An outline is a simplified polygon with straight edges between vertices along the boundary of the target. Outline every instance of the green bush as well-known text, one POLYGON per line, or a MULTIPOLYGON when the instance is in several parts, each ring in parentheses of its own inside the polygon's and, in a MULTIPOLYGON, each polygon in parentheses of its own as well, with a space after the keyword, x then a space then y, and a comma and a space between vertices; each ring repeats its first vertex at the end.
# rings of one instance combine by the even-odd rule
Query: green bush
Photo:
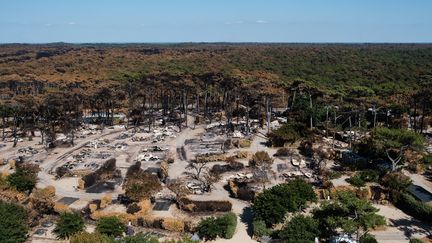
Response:
POLYGON ((223 236, 223 226, 217 218, 213 217, 210 217, 203 220, 201 220, 197 228, 198 234, 201 238, 205 238, 208 240, 213 240, 217 238, 219 236, 223 236))
POLYGON ((368 182, 378 182, 380 176, 380 172, 373 170, 364 170, 358 172, 353 176, 347 179, 347 183, 348 182, 352 185, 358 187, 363 187, 368 182))
POLYGON ((425 222, 429 222, 432 217, 432 206, 430 206, 422 202, 416 200, 414 197, 407 193, 401 193, 396 203, 397 208, 398 207, 406 213, 412 216, 417 219, 425 222))
POLYGON ((109 243, 113 242, 113 238, 112 240, 109 236, 99 233, 100 232, 87 233, 89 232, 81 232, 76 234, 75 234, 70 237, 70 243, 109 243))
POLYGON ((233 236, 235 232, 237 225, 237 217, 234 213, 230 212, 222 217, 222 219, 227 222, 225 222, 227 226, 226 229, 224 238, 229 239, 231 239, 233 236))
POLYGON ((122 243, 159 243, 159 239, 149 234, 139 233, 137 234, 133 236, 129 236, 125 237, 118 242, 122 243))
POLYGON ((0 242, 4 243, 8 243, 25 242, 28 229, 27 222, 27 214, 26 210, 22 207, 16 204, 4 202, 0 201, 0 242))
POLYGON ((84 220, 81 215, 74 213, 62 213, 56 224, 54 231, 54 232, 60 240, 61 239, 66 239, 77 233, 82 231, 85 227, 84 220))
POLYGON ((408 188, 412 183, 412 181, 409 177, 405 175, 400 172, 395 172, 385 175, 382 179, 382 180, 381 184, 387 188, 394 191, 399 192, 406 192, 408 188))
POLYGON ((286 124, 285 124, 276 130, 273 131, 269 136, 270 140, 274 146, 275 146, 279 147, 284 146, 285 143, 293 143, 300 139, 301 138, 307 137, 309 135, 307 127, 304 124, 295 122, 291 122, 286 124))
POLYGON ((253 234, 258 237, 267 236, 271 235, 272 231, 271 229, 267 228, 266 223, 262 220, 254 220, 252 224, 253 230, 253 234))
POLYGON ((354 174, 356 175, 349 177, 351 178, 346 179, 347 182, 356 187, 361 187, 365 186, 365 182, 366 183, 361 177, 359 174, 354 174))
POLYGON ((426 155, 423 159, 423 163, 426 165, 432 165, 432 155, 430 154, 426 155))
POLYGON ((255 219, 263 220, 267 226, 270 226, 277 223, 282 222, 287 212, 297 212, 301 207, 305 206, 308 201, 316 201, 316 195, 311 184, 301 179, 296 179, 284 184, 280 184, 264 191, 255 198, 252 208, 255 219))
POLYGON ((37 174, 27 170, 23 168, 17 167, 16 172, 9 175, 7 179, 9 185, 17 189, 18 191, 23 192, 31 192, 36 185, 37 181, 37 174))
POLYGON ((342 173, 338 171, 328 170, 326 173, 326 175, 330 180, 337 179, 341 177, 342 177, 342 173))
POLYGON ((409 243, 423 243, 423 241, 419 239, 413 238, 414 239, 410 239, 409 243))
POLYGON ((367 234, 363 235, 360 239, 360 243, 378 243, 378 242, 373 235, 369 234, 367 234))
POLYGON ((285 242, 309 243, 314 241, 315 237, 319 237, 320 233, 318 221, 311 217, 300 215, 295 216, 283 227, 279 233, 279 237, 285 242))
POLYGON ((201 237, 206 238, 206 240, 215 240, 218 236, 227 239, 231 239, 235 232, 237 224, 237 216, 233 213, 228 213, 220 217, 210 217, 205 219, 200 222, 197 228, 198 230, 198 235, 201 237))
POLYGON ((114 237, 122 235, 125 229, 125 225, 124 224, 118 217, 112 216, 110 217, 104 217, 102 218, 97 222, 96 231, 100 233, 105 234, 109 236, 114 236, 114 237))
POLYGON ((365 170, 358 172, 359 175, 362 180, 366 182, 377 182, 379 181, 380 173, 379 171, 373 170, 365 170))
POLYGON ((176 239, 167 240, 163 242, 165 243, 200 243, 201 241, 192 240, 190 236, 186 236, 186 235, 184 236, 180 239, 174 240, 176 239))

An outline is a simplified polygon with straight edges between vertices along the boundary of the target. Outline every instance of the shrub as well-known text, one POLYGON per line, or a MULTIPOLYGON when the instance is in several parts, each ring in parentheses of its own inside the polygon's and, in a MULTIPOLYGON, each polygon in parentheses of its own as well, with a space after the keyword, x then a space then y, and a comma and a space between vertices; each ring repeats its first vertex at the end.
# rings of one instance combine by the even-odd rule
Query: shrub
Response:
POLYGON ((253 234, 258 237, 267 236, 271 235, 272 231, 271 229, 267 228, 265 221, 261 220, 254 220, 252 224, 253 230, 253 234))
POLYGON ((220 174, 223 173, 233 171, 239 171, 243 169, 244 167, 244 165, 243 164, 239 162, 234 161, 224 165, 214 165, 210 171, 212 173, 220 174))
POLYGON ((98 232, 90 233, 86 232, 82 232, 80 233, 79 233, 72 235, 70 239, 70 243, 110 243, 114 241, 108 236, 98 232))
POLYGON ((124 181, 123 187, 125 191, 125 195, 129 197, 132 201, 140 201, 143 199, 149 198, 152 194, 160 190, 161 189, 161 185, 157 176, 151 174, 141 170, 126 178, 125 183, 124 181))
POLYGON ((238 139, 233 141, 233 145, 239 148, 246 148, 250 147, 252 142, 250 141, 252 140, 246 139, 238 139))
POLYGON ((137 203, 133 203, 129 205, 128 204, 127 211, 125 211, 129 214, 133 214, 138 212, 142 209, 141 208, 137 203))
POLYGON ((200 237, 204 238, 207 240, 215 240, 218 236, 227 239, 231 239, 234 235, 237 224, 237 219, 235 213, 229 213, 219 217, 210 217, 205 219, 200 222, 197 228, 198 233, 200 237))
POLYGON ((176 239, 178 240, 173 239, 164 241, 164 243, 200 243, 201 241, 192 240, 190 236, 184 236, 180 239, 176 239))
POLYGON ((393 190, 397 192, 405 192, 412 183, 412 181, 409 177, 405 175, 400 172, 395 172, 385 175, 382 179, 382 185, 391 190, 393 190))
POLYGON ((275 156, 290 156, 292 153, 290 149, 285 147, 282 147, 281 149, 280 147, 274 155, 275 156))
POLYGON ((425 156, 424 155, 423 162, 426 166, 427 165, 431 165, 432 163, 432 154, 429 154, 425 156))
POLYGON ((178 202, 180 209, 185 210, 191 212, 226 212, 231 211, 232 205, 229 201, 194 201, 189 199, 185 197, 183 197, 178 200, 178 202))
POLYGON ((17 189, 18 191, 23 192, 31 192, 36 185, 37 181, 37 172, 32 170, 25 167, 16 167, 16 172, 9 175, 7 179, 9 185, 17 189))
POLYGON ((373 235, 366 233, 368 234, 365 234, 361 237, 359 242, 362 243, 378 243, 378 242, 373 235))
POLYGON ((308 157, 312 157, 314 153, 313 146, 313 141, 311 140, 306 140, 301 142, 298 148, 300 154, 305 156, 308 157))
POLYGON ((163 218, 162 225, 163 229, 173 232, 182 232, 184 231, 185 223, 182 221, 177 219, 169 218, 165 218, 164 220, 163 218))
POLYGON ((423 243, 423 241, 419 239, 413 238, 414 239, 410 239, 409 243, 423 243))
POLYGON ((356 175, 349 177, 351 178, 346 179, 346 181, 350 183, 352 185, 356 187, 361 187, 365 186, 365 182, 366 183, 361 177, 359 174, 354 174, 356 175))
POLYGON ((139 233, 133 236, 129 236, 125 237, 118 242, 122 243, 159 243, 159 242, 158 238, 146 233, 139 233))
POLYGON ((218 236, 222 236, 223 234, 223 225, 221 225, 218 219, 213 217, 209 217, 201 221, 200 222, 197 228, 198 232, 198 234, 201 238, 205 238, 207 240, 213 240, 217 238, 218 236))
POLYGON ((109 236, 121 236, 125 230, 125 226, 123 222, 117 217, 113 216, 109 217, 101 217, 97 223, 96 230, 97 231, 102 234, 105 234, 109 236))
POLYGON ((27 224, 27 213, 25 209, 19 205, 0 201, 0 242, 8 243, 25 242, 28 229, 27 224))
POLYGON ((237 224, 237 217, 234 213, 230 212, 231 213, 228 213, 222 217, 222 220, 224 220, 226 225, 226 229, 225 231, 224 238, 229 239, 231 239, 233 236, 235 232, 237 224))
POLYGON ((270 140, 274 146, 284 146, 285 143, 293 143, 300 139, 301 138, 306 137, 308 136, 308 132, 307 128, 303 123, 291 122, 281 126, 281 127, 276 130, 273 131, 269 136, 270 140))
POLYGON ((263 151, 259 151, 254 154, 249 162, 249 166, 253 167, 264 166, 266 165, 269 166, 273 163, 273 159, 271 158, 267 152, 263 151))
POLYGON ((296 179, 285 184, 277 185, 267 190, 265 190, 255 198, 254 203, 252 208, 255 218, 265 221, 267 226, 277 223, 282 222, 287 212, 296 212, 309 201, 316 201, 317 198, 311 184, 301 179, 296 179))
POLYGON ((358 173, 361 178, 366 182, 378 182, 380 176, 380 172, 375 170, 363 170, 358 173))
POLYGON ((306 243, 313 242, 315 238, 320 234, 319 226, 317 220, 310 217, 306 217, 302 215, 297 215, 292 218, 281 230, 278 235, 285 242, 289 242, 306 243))
POLYGON ((85 227, 84 223, 84 219, 79 214, 73 213, 62 213, 56 224, 54 231, 54 232, 60 240, 61 239, 66 239, 75 234, 82 231, 85 227))
POLYGON ((327 172, 326 170, 326 175, 330 180, 337 179, 341 177, 342 177, 342 173, 338 171, 328 170, 327 172))
POLYGON ((401 210, 417 219, 425 222, 429 222, 432 217, 432 206, 416 200, 415 198, 407 193, 401 193, 400 196, 396 202, 396 206, 400 208, 401 210))
POLYGON ((380 175, 381 174, 377 171, 373 170, 364 170, 358 172, 353 176, 347 179, 348 182, 352 185, 358 187, 363 187, 368 182, 378 182, 380 175))
POLYGON ((32 208, 41 214, 49 214, 53 213, 54 209, 55 188, 53 186, 49 186, 43 189, 37 189, 33 190, 33 191, 29 198, 31 205, 32 208))

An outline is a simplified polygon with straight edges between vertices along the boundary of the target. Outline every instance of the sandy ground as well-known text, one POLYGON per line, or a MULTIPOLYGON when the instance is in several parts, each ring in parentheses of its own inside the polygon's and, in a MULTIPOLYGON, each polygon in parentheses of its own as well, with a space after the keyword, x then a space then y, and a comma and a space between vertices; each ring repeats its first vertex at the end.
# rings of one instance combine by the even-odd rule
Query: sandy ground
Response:
POLYGON ((409 242, 409 239, 414 238, 422 238, 432 234, 432 225, 428 225, 421 222, 417 220, 406 214, 400 210, 390 205, 378 205, 373 205, 380 210, 378 214, 385 216, 387 220, 387 228, 383 231, 372 231, 371 233, 376 236, 376 239, 380 242, 387 243, 385 242, 391 243, 389 242, 396 243, 409 242))
POLYGON ((413 184, 418 185, 422 187, 426 190, 432 193, 432 182, 426 178, 423 174, 414 174, 407 171, 404 171, 404 173, 412 179, 413 183, 413 184))

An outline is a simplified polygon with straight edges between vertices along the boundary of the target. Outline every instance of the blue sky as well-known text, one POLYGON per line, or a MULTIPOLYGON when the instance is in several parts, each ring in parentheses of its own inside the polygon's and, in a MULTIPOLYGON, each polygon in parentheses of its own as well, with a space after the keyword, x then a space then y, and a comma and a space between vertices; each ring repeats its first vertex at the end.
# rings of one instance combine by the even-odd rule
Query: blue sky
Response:
POLYGON ((432 0, 268 0, 0 0, 0 43, 18 42, 23 43, 70 42, 196 42, 367 42, 432 42, 432 0))

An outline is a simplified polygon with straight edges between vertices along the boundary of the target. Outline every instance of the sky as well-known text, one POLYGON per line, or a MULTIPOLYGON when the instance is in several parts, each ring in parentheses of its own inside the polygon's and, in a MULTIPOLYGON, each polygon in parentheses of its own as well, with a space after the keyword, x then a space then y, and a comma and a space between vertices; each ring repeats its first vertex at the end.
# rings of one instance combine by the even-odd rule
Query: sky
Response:
POLYGON ((0 0, 0 43, 37 43, 60 42, 82 43, 99 42, 161 42, 165 43, 178 42, 399 42, 432 42, 432 0, 0 0))

